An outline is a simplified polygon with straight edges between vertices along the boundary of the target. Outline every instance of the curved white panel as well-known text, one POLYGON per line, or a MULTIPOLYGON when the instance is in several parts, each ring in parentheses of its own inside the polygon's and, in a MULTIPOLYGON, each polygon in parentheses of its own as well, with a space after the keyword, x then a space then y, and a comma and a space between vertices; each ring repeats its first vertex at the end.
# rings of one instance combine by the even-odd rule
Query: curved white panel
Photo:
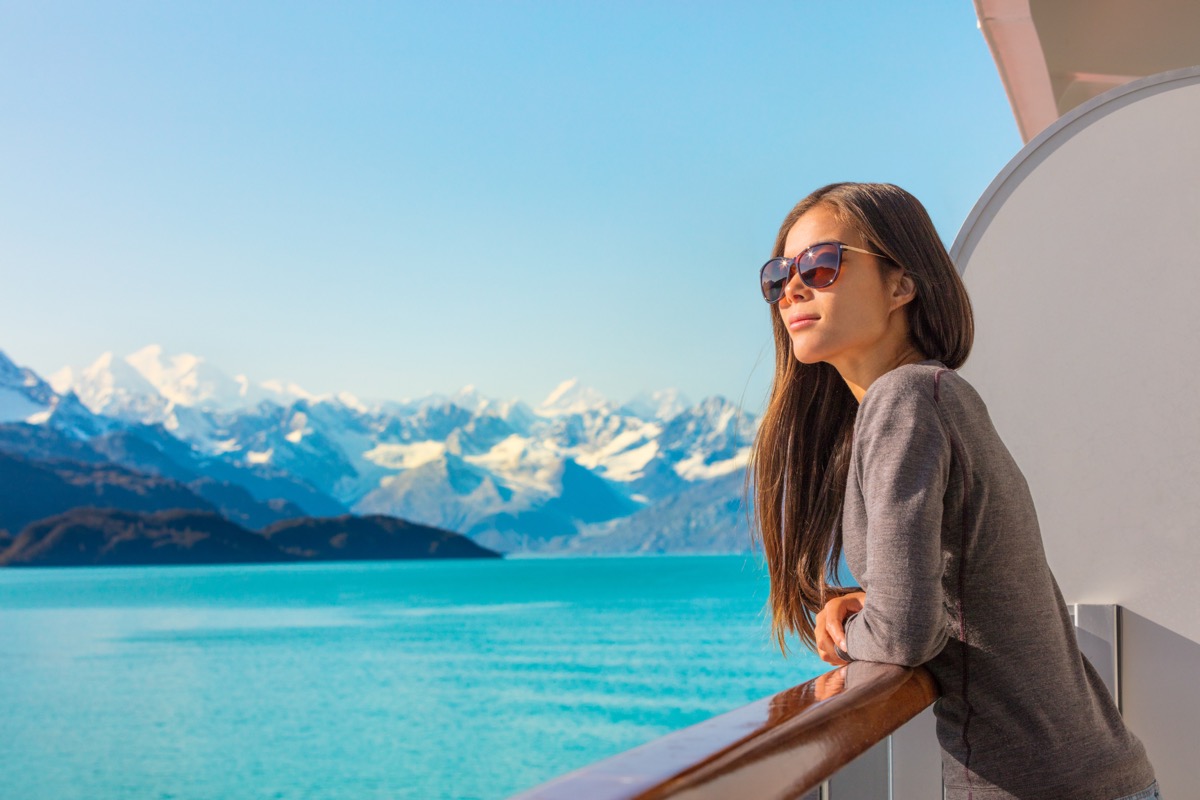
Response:
POLYGON ((977 331, 974 349, 961 373, 979 390, 1000 433, 1027 477, 1037 508, 1049 561, 1068 602, 1117 604, 1200 643, 1200 602, 1193 593, 1200 570, 1200 66, 1151 76, 1102 94, 1058 120, 1027 145, 995 180, 970 214, 951 249, 975 306, 977 331))

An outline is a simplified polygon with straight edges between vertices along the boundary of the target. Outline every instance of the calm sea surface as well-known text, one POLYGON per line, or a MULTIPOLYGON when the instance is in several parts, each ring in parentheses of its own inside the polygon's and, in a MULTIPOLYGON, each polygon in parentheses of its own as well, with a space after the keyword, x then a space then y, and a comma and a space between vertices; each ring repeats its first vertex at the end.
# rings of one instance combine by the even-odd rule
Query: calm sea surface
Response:
POLYGON ((0 569, 0 797, 21 799, 212 798, 499 798, 801 682, 824 671, 824 664, 795 644, 787 660, 770 644, 764 607, 768 586, 758 555, 511 559, 502 561, 394 562, 217 567, 0 569))

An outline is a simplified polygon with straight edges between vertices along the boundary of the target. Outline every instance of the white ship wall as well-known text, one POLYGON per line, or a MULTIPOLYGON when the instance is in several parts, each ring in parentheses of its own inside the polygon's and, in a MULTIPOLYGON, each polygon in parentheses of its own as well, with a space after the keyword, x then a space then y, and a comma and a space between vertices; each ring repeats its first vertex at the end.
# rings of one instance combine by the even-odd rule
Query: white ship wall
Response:
POLYGON ((1200 762, 1195 757, 1200 708, 1200 603, 1195 591, 1200 567, 1200 66, 1153 75, 1107 92, 1073 110, 1033 139, 994 181, 965 222, 952 248, 975 307, 977 333, 973 352, 961 373, 979 390, 1000 433, 1027 477, 1036 505, 1049 560, 1067 602, 1122 605, 1121 693, 1126 720, 1147 745, 1166 797, 1188 797, 1200 783, 1200 762))

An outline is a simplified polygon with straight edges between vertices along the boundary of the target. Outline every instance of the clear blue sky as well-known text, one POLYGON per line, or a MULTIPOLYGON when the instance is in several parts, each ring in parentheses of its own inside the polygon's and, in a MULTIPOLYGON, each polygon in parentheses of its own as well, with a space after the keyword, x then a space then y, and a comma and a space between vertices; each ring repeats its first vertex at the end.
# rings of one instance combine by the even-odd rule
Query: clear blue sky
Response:
POLYGON ((366 398, 414 396, 474 384, 487 395, 537 400, 572 375, 621 401, 641 390, 676 386, 695 399, 718 393, 758 411, 771 375, 768 313, 755 284, 781 217, 807 191, 837 179, 897 182, 923 199, 948 244, 980 194, 1022 143, 970 2, 497 2, 357 3, 171 2, 37 3, 0 1, 0 351, 46 375, 64 364, 85 365, 107 349, 122 355, 151 342, 203 356, 232 374, 292 380, 315 392, 347 390, 366 398))

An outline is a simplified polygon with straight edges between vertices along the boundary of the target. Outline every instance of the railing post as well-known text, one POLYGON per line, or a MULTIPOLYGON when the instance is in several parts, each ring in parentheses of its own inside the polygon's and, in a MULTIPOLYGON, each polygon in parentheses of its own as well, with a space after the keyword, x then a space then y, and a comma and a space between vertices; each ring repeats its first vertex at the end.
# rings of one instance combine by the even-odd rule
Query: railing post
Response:
POLYGON ((909 800, 913 798, 929 798, 936 800, 944 795, 942 779, 942 755, 936 732, 936 718, 930 706, 924 710, 896 731, 891 738, 891 777, 892 785, 891 800, 909 800))
POLYGON ((1070 609, 1080 650, 1096 670, 1116 701, 1119 710, 1123 711, 1121 700, 1120 681, 1120 606, 1099 604, 1071 604, 1070 609))
POLYGON ((813 793, 802 800, 908 800, 912 798, 927 798, 935 800, 943 795, 941 776, 941 752, 936 737, 936 722, 931 708, 927 708, 892 734, 840 770, 827 781, 822 794, 813 793))
POLYGON ((829 788, 826 800, 890 800, 890 788, 891 778, 889 741, 891 737, 887 737, 872 747, 832 776, 828 782, 829 788))

